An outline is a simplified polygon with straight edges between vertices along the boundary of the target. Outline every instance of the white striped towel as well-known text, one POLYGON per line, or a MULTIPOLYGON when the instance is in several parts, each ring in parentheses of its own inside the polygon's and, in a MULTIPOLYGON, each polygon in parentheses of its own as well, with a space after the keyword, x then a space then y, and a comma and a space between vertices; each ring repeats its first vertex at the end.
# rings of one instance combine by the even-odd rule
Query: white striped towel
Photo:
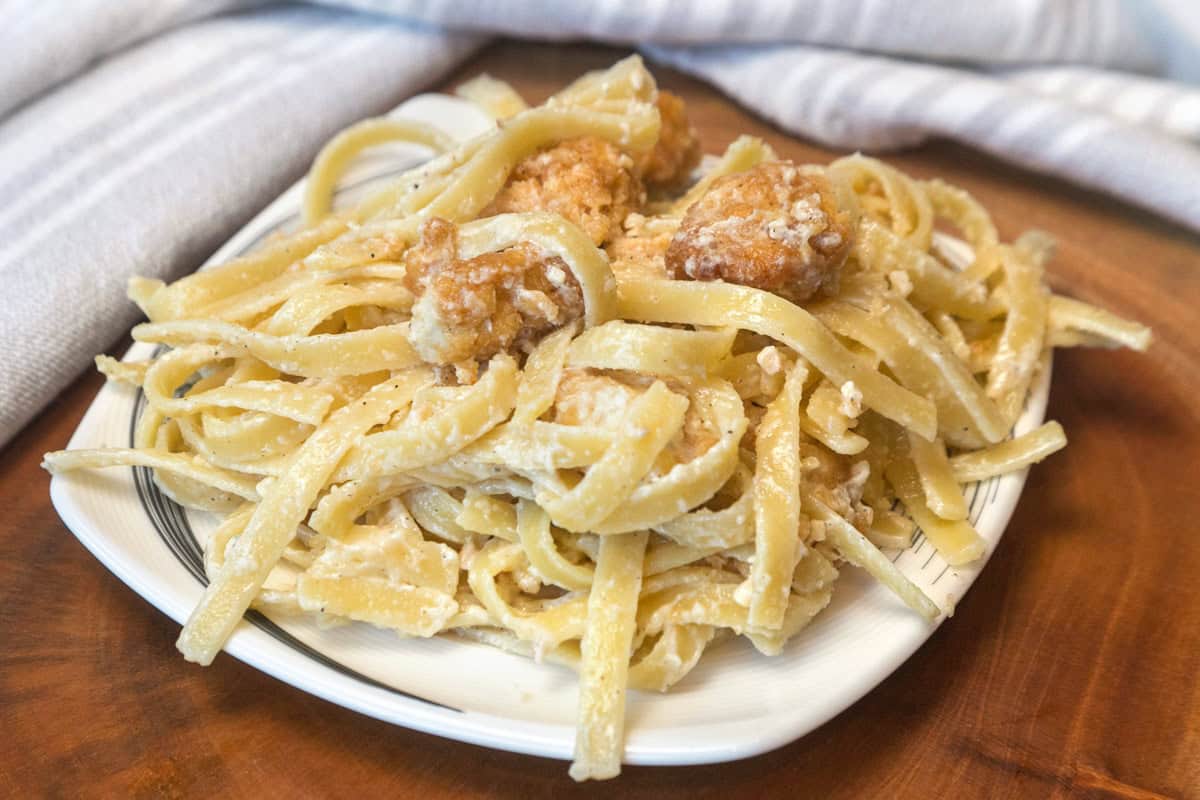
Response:
POLYGON ((973 4, 954 0, 606 0, 575 4, 536 0, 326 0, 321 7, 265 5, 257 0, 66 0, 58 3, 11 3, 0 35, 0 275, 10 292, 0 312, 0 445, 7 440, 134 320, 122 289, 131 273, 169 278, 187 271, 297 175, 329 133, 357 118, 379 112, 434 81, 494 33, 549 39, 589 38, 636 45, 652 58, 702 77, 787 129, 836 147, 887 151, 935 136, 953 138, 1013 162, 1105 191, 1200 231, 1200 91, 1188 82, 1200 79, 1200 8, 1191 0, 1024 0, 1018 3, 973 4))

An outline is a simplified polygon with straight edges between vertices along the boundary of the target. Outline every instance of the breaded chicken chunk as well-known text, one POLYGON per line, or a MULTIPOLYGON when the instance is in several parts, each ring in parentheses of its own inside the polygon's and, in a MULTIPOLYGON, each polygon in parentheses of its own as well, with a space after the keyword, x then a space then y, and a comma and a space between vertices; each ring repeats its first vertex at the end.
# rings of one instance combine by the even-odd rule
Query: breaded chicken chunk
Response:
POLYGON ((555 401, 555 421, 561 424, 587 426, 613 430, 619 426, 639 392, 636 388, 612 378, 586 369, 569 368, 564 371, 558 386, 555 401))
MULTIPOLYGON (((624 380, 609 374, 601 374, 593 369, 565 368, 557 390, 555 401, 555 423, 616 430, 625 418, 631 405, 650 384, 643 376, 626 375, 624 380)), ((650 479, 661 477, 678 464, 688 462, 702 455, 720 439, 720 432, 713 430, 694 403, 687 408, 682 429, 663 449, 649 473, 650 479)), ((672 387, 676 391, 683 391, 678 387, 672 387)))
POLYGON ((565 263, 556 256, 549 256, 531 244, 522 243, 501 251, 463 260, 458 254, 456 226, 445 220, 433 217, 422 226, 420 241, 405 253, 406 285, 416 296, 409 333, 410 343, 425 362, 442 365, 457 365, 488 357, 502 351, 529 348, 542 335, 583 316, 584 308, 581 287, 565 263))
POLYGON ((862 501, 864 486, 870 473, 869 463, 865 461, 852 462, 849 458, 832 453, 815 442, 802 441, 800 445, 801 460, 815 466, 805 472, 804 481, 818 499, 861 531, 866 531, 872 524, 874 511, 862 501))
POLYGON ((701 153, 698 137, 688 118, 684 101, 672 92, 660 91, 655 103, 660 113, 661 125, 659 137, 654 147, 640 157, 637 163, 637 170, 646 184, 652 187, 667 189, 679 187, 686 179, 699 162, 701 153))
POLYGON ((800 167, 789 161, 764 162, 750 170, 720 178, 688 209, 665 254, 666 269, 677 279, 713 280, 718 279, 771 291, 799 304, 820 291, 836 292, 841 267, 850 248, 852 232, 849 213, 839 207, 832 185, 817 167, 800 167))
POLYGON ((614 275, 620 280, 643 278, 668 278, 664 257, 676 227, 671 221, 660 217, 647 217, 639 213, 631 213, 623 222, 624 231, 605 246, 614 275))
POLYGON ((645 190, 635 173, 633 160, 614 145, 598 137, 588 136, 567 140, 533 154, 518 162, 505 186, 480 216, 489 216, 501 213, 544 211, 558 214, 577 225, 589 235, 595 244, 600 245, 618 234, 625 216, 645 203, 645 190))

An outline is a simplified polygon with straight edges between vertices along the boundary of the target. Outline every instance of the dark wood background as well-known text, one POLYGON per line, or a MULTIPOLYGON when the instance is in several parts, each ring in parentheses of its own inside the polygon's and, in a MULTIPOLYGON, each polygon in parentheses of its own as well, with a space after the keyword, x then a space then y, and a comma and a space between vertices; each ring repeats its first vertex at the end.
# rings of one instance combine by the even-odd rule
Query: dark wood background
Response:
MULTIPOLYGON (((949 621, 912 658, 865 698, 819 730, 773 753, 740 762, 689 768, 628 768, 616 782, 574 788, 562 762, 496 752, 390 726, 311 697, 224 655, 207 671, 185 662, 173 648, 177 627, 113 577, 75 541, 51 508, 40 454, 63 446, 101 383, 93 373, 85 375, 0 453, 0 796, 195 797, 412 796, 426 798, 618 793, 630 797, 792 796, 797 797, 1200 797, 1200 405, 1200 248, 1196 237, 1114 201, 1014 168, 953 144, 937 142, 890 157, 916 176, 940 176, 967 188, 993 211, 1006 237, 1036 225, 1062 242, 1050 276, 1056 286, 1153 325, 1158 339, 1148 355, 1072 350, 1057 357, 1049 416, 1064 423, 1070 448, 1034 470, 1013 521, 988 567, 949 621)), ((535 102, 584 70, 607 65, 623 53, 593 46, 500 43, 486 50, 443 84, 447 87, 482 70, 510 81, 535 102)), ((790 138, 696 81, 659 69, 661 84, 685 96, 708 151, 718 151, 743 131, 764 137, 786 157, 823 162, 835 154, 790 138)))

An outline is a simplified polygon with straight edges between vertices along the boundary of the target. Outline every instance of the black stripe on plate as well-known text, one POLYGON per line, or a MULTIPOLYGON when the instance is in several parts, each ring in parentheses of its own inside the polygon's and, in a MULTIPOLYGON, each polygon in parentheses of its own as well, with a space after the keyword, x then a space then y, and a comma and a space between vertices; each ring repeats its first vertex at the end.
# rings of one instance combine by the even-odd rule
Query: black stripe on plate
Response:
MULTIPOLYGON (((198 583, 207 587, 208 581, 204 566, 203 552, 195 536, 183 507, 165 495, 155 482, 151 468, 133 466, 133 478, 138 497, 152 526, 169 551, 198 583)), ((327 668, 359 682, 406 698, 451 711, 462 713, 460 709, 403 691, 362 674, 320 652, 294 637, 260 612, 251 610, 245 616, 245 620, 281 643, 327 668)), ((139 389, 131 413, 129 433, 129 445, 133 447, 137 422, 146 404, 144 393, 139 389)))

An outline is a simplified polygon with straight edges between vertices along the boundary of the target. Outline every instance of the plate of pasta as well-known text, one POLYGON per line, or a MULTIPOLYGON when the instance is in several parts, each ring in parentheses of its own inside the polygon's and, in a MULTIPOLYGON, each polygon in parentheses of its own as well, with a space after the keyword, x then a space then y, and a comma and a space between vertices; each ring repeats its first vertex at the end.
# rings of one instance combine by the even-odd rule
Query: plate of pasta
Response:
POLYGON ((682 100, 659 89, 639 58, 628 58, 531 107, 507 85, 482 75, 451 96, 423 95, 339 133, 319 154, 308 177, 261 213, 196 273, 170 284, 134 278, 128 295, 147 314, 124 358, 96 358, 108 380, 65 450, 45 455, 55 507, 81 542, 124 582, 183 626, 177 649, 202 666, 224 651, 298 688, 381 720, 477 744, 570 760, 575 780, 613 778, 623 764, 704 764, 755 755, 804 735, 869 691, 928 639, 979 574, 1015 508, 1027 468, 1067 443, 1060 425, 1044 421, 1054 346, 1148 347, 1148 329, 1045 288, 1053 240, 1035 231, 1004 243, 987 213, 969 194, 940 180, 917 180, 861 154, 814 166, 781 159, 762 140, 742 136, 719 155, 703 155, 682 100))

